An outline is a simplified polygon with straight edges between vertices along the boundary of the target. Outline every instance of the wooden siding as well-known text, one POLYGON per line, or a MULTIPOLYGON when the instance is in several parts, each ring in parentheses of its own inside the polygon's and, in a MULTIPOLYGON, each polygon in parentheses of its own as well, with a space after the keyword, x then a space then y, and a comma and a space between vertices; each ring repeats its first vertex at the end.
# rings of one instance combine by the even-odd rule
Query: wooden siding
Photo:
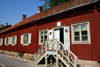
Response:
POLYGON ((5 38, 7 37, 11 37, 16 35, 17 37, 17 31, 12 31, 14 32, 6 33, 4 36, 4 50, 8 51, 12 51, 17 52, 17 44, 14 46, 13 46, 10 44, 6 46, 5 43, 5 38))
MULTIPOLYGON (((70 26, 70 31, 71 29, 71 24, 74 23, 81 22, 89 20, 90 22, 90 32, 91 40, 91 44, 72 44, 72 42, 70 42, 71 46, 71 51, 76 54, 76 57, 77 55, 79 59, 90 60, 100 61, 100 40, 99 42, 100 38, 100 36, 99 32, 100 34, 99 28, 100 30, 100 11, 97 11, 97 9, 93 9, 87 10, 86 8, 86 10, 79 8, 81 9, 77 9, 73 11, 70 11, 57 15, 54 16, 49 18, 46 18, 40 21, 38 21, 34 24, 31 23, 31 24, 24 26, 23 27, 16 30, 12 32, 7 33, 3 35, 0 35, 0 37, 3 37, 4 38, 9 36, 10 37, 14 35, 16 35, 18 39, 16 40, 18 40, 16 45, 14 46, 8 45, 10 46, 4 46, 4 43, 3 46, 0 46, 0 50, 1 50, 5 49, 3 50, 14 51, 19 52, 30 53, 34 54, 39 47, 40 47, 39 42, 39 30, 48 29, 52 29, 52 27, 56 27, 57 26, 57 22, 59 22, 60 20, 62 26, 63 25, 70 26), (25 33, 32 33, 32 40, 30 45, 29 46, 25 46, 21 45, 20 40, 21 42, 21 35, 25 33), (81 10, 83 11, 80 11, 81 10)), ((71 34, 70 35, 70 41, 72 41, 71 38, 71 34)), ((71 33, 71 30, 70 32, 71 33)))

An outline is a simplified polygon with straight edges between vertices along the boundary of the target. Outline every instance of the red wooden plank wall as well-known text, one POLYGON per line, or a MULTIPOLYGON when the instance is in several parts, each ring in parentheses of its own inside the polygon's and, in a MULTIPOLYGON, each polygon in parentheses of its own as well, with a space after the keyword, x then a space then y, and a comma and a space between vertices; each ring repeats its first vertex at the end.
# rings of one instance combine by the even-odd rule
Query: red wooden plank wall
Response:
MULTIPOLYGON (((90 12, 90 10, 88 11, 84 11, 79 13, 75 12, 77 13, 73 13, 69 15, 67 14, 69 13, 65 13, 65 14, 58 17, 59 16, 55 16, 55 18, 52 18, 52 21, 51 18, 48 19, 44 21, 40 21, 35 24, 31 24, 27 26, 23 26, 22 28, 12 32, 10 32, 6 34, 0 36, 0 38, 2 37, 4 38, 9 36, 18 35, 17 38, 18 36, 18 42, 16 46, 10 46, 12 45, 6 46, 5 47, 3 43, 3 46, 0 46, 0 50, 2 50, 15 51, 21 52, 30 53, 34 54, 39 47, 40 47, 39 42, 39 30, 48 29, 46 28, 51 29, 52 27, 56 27, 57 26, 57 22, 59 22, 60 20, 62 26, 63 25, 70 26, 70 33, 71 33, 71 24, 74 23, 80 22, 88 20, 90 21, 90 32, 91 40, 91 44, 72 44, 72 41, 71 43, 70 41, 71 47, 71 51, 76 54, 76 57, 77 55, 79 59, 90 60, 96 60, 100 61, 100 40, 99 42, 100 38, 100 36, 99 32, 100 34, 99 28, 100 30, 100 21, 99 16, 100 18, 100 12, 96 11, 96 9, 92 9, 90 12), (21 35, 25 33, 32 33, 32 41, 30 45, 29 46, 25 46, 21 45, 20 40, 21 42, 21 35)), ((71 38, 71 34, 70 34, 70 38, 71 38)), ((71 39, 69 40, 71 41, 71 39)))

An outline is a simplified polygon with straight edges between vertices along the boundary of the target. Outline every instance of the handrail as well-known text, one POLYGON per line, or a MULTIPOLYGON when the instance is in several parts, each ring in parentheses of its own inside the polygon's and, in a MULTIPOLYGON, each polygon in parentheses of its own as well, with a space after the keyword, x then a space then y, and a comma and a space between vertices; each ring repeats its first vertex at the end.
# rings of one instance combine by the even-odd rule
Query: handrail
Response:
MULTIPOLYGON (((55 48, 58 53, 59 50, 63 56, 64 57, 65 57, 67 61, 68 59, 68 63, 69 63, 75 67, 76 67, 76 63, 77 61, 76 60, 78 59, 76 55, 66 47, 63 43, 56 39, 50 39, 46 40, 40 48, 36 51, 35 56, 35 61, 37 61, 42 57, 40 56, 45 54, 43 53, 47 53, 46 52, 49 48, 48 47, 50 47, 50 49, 55 49, 51 47, 55 47, 53 46, 57 47, 55 48), (64 49, 65 47, 66 49, 67 50, 64 49), (44 47, 44 45, 45 45, 45 46, 44 47), (49 45, 50 45, 51 46, 49 46, 49 45)), ((64 60, 63 59, 63 61, 64 61, 64 60)))
POLYGON ((63 45, 63 47, 67 48, 68 51, 73 55, 74 55, 74 57, 78 59, 78 57, 71 51, 65 46, 64 45, 63 43, 58 40, 59 43, 63 45))

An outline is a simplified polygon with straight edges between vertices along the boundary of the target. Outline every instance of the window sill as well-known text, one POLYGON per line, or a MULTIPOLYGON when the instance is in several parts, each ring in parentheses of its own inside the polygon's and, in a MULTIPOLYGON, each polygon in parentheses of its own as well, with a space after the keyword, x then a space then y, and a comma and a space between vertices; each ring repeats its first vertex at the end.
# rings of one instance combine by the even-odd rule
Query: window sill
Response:
POLYGON ((92 44, 89 42, 72 42, 72 44, 92 44))
POLYGON ((28 46, 30 44, 26 43, 28 44, 23 44, 23 46, 28 46))
POLYGON ((9 46, 9 44, 4 44, 7 46, 9 46))
POLYGON ((13 46, 15 46, 15 44, 10 44, 13 46))

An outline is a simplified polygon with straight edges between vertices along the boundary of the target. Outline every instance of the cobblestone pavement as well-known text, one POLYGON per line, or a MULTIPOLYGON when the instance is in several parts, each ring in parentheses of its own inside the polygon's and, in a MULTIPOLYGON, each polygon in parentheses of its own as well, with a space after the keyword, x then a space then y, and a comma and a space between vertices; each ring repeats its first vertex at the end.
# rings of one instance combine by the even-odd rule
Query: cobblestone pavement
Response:
POLYGON ((5 67, 7 65, 11 65, 9 64, 13 63, 13 65, 17 65, 14 67, 45 67, 44 63, 43 65, 37 65, 36 66, 35 61, 32 61, 24 59, 18 57, 14 57, 6 55, 4 55, 0 54, 0 67, 5 67), (9 63, 9 61, 10 61, 10 62, 9 63))

